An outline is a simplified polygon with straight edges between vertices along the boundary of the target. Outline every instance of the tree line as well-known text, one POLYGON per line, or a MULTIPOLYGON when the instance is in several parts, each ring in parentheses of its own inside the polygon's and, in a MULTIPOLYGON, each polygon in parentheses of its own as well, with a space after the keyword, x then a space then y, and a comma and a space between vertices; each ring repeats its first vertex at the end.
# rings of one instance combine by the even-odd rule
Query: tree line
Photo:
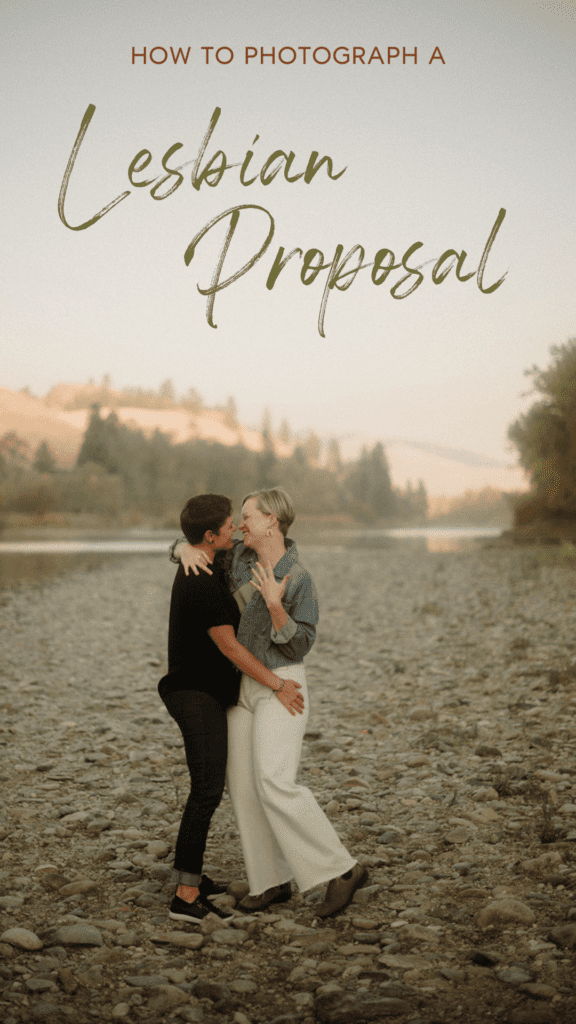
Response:
MULTIPOLYGON (((384 446, 379 441, 371 448, 365 447, 356 460, 344 463, 336 440, 329 442, 326 464, 320 465, 321 442, 313 432, 292 448, 289 457, 279 457, 267 414, 262 428, 263 449, 255 453, 240 443, 230 446, 195 438, 176 444, 159 429, 149 437, 141 430, 122 424, 114 410, 103 416, 99 403, 94 403, 74 469, 61 470, 46 440, 32 454, 25 441, 12 431, 0 438, 0 479, 2 486, 1 511, 45 515, 49 513, 90 513, 110 522, 145 521, 155 525, 175 526, 185 501, 193 494, 206 492, 227 493, 237 505, 248 491, 280 484, 292 495, 300 516, 346 515, 367 524, 383 521, 405 523, 423 522, 426 518, 428 501, 423 482, 401 489, 393 486, 384 446)), ((289 426, 281 425, 281 444, 289 444, 289 426)), ((229 401, 226 414, 232 421, 236 410, 229 401)))
POLYGON ((518 526, 537 520, 576 521, 576 337, 562 344, 550 348, 551 362, 544 370, 535 365, 525 371, 532 385, 532 392, 539 397, 509 428, 508 436, 518 450, 520 463, 529 475, 531 484, 530 493, 517 502, 515 517, 518 526))

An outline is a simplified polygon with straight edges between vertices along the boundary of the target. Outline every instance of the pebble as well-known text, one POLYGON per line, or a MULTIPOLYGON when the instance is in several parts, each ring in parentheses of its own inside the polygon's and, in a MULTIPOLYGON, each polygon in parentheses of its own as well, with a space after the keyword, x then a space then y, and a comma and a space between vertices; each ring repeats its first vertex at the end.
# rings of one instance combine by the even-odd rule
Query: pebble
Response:
POLYGON ((315 1017, 323 1024, 355 1024, 359 1021, 380 1021, 385 1018, 406 1014, 411 1008, 410 1003, 400 999, 368 996, 356 997, 347 995, 343 996, 338 992, 333 995, 322 996, 316 1000, 314 1007, 315 1017))
POLYGON ((111 1013, 112 1018, 117 1019, 122 1019, 128 1016, 130 1012, 131 1006, 127 1003, 122 1002, 117 1004, 112 1008, 111 1013))
POLYGON ((103 946, 103 941, 102 936, 99 930, 88 924, 82 923, 73 925, 64 926, 56 930, 52 937, 53 941, 64 945, 95 946, 103 946))
POLYGON ((98 884, 94 881, 87 879, 82 879, 63 886, 59 891, 60 896, 64 896, 77 895, 83 893, 89 892, 97 888, 98 884))
POLYGON ((557 989, 552 986, 546 984, 530 983, 521 986, 521 991, 535 999, 544 1000, 553 1000, 558 994, 557 989))
POLYGON ((188 1001, 188 995, 176 987, 167 985, 160 985, 153 990, 151 997, 148 1001, 147 1008, 150 1012, 159 1013, 163 1013, 171 1009, 188 1001))
POLYGON ((16 927, 5 930, 0 936, 0 942, 9 944, 11 946, 15 946, 27 950, 36 950, 42 948, 43 944, 39 937, 33 932, 27 929, 20 927, 16 927))
POLYGON ((476 923, 478 927, 483 929, 492 925, 500 925, 514 922, 526 925, 534 924, 536 918, 535 913, 524 903, 518 900, 509 898, 495 901, 490 903, 479 911, 476 918, 476 923))
POLYGON ((495 971, 495 974, 499 981, 511 984, 518 984, 528 982, 531 980, 531 973, 519 968, 513 967, 495 971))
MULTIPOLYGON (((86 574, 72 573, 43 585, 2 592, 3 611, 0 745, 10 752, 0 767, 0 951, 10 987, 0 990, 0 1019, 61 1020, 124 1019, 169 1014, 197 1024, 221 1013, 236 1024, 267 1024, 276 1018, 343 1023, 359 1020, 438 1018, 476 1024, 494 1016, 515 1023, 576 1019, 576 987, 570 962, 576 942, 572 852, 576 831, 576 697, 561 680, 576 672, 572 570, 552 564, 541 565, 524 549, 429 554, 416 548, 345 549, 345 575, 334 553, 315 546, 300 552, 318 585, 322 613, 318 639, 307 660, 311 710, 299 777, 316 795, 348 848, 368 869, 371 878, 341 915, 326 922, 314 918, 314 908, 325 887, 294 898, 275 913, 238 916, 227 926, 214 916, 195 929, 169 922, 171 860, 181 812, 189 788, 180 734, 157 697, 156 683, 165 670, 167 618, 173 568, 166 558, 131 558, 86 574), (33 937, 17 943, 14 932, 33 937)), ((248 893, 236 825, 226 793, 214 819, 206 853, 205 873, 227 883, 229 905, 248 893)))
POLYGON ((59 1006, 55 1003, 49 1002, 41 998, 36 1002, 35 1002, 31 1009, 32 1016, 40 1020, 44 1020, 53 1016, 54 1014, 59 1013, 59 1006))
POLYGON ((258 985, 253 981, 249 979, 237 979, 230 982, 229 985, 231 991, 240 994, 251 994, 258 991, 258 985))
POLYGON ((221 945, 239 946, 248 940, 250 936, 248 932, 242 929, 220 928, 213 931, 210 935, 211 941, 216 944, 221 945))
POLYGON ((445 835, 446 842, 456 845, 466 843, 470 838, 470 831, 465 827, 459 827, 452 830, 445 835))
POLYGON ((566 924, 568 925, 558 926, 552 929, 549 936, 550 940, 558 946, 562 948, 567 948, 571 949, 576 947, 576 924, 566 924))
POLYGON ((150 934, 149 938, 150 942, 162 944, 169 944, 180 947, 191 949, 198 949, 204 944, 204 937, 196 933, 192 933, 177 931, 172 932, 163 932, 150 934))

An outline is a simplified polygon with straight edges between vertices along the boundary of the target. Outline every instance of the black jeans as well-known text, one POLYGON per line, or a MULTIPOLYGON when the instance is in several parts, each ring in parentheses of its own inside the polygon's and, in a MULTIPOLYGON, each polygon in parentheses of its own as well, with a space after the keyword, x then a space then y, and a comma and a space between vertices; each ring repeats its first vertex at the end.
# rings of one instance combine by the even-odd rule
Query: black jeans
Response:
POLYGON ((226 710, 213 696, 197 690, 180 690, 167 694, 162 698, 169 712, 180 728, 184 741, 186 758, 190 774, 191 788, 183 814, 176 844, 173 874, 172 878, 180 884, 198 886, 201 880, 203 859, 211 818, 221 800, 225 782, 227 755, 227 719, 226 710))

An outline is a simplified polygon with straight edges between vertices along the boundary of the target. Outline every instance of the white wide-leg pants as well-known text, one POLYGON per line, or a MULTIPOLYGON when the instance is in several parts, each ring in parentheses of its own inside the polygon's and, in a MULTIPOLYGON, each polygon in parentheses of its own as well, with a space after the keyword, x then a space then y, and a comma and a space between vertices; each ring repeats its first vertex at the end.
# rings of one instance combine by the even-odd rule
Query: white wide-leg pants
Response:
POLYGON ((277 675, 300 682, 305 703, 305 713, 292 716, 270 689, 243 674, 238 705, 228 709, 228 752, 227 785, 240 835, 251 895, 260 895, 268 889, 295 879, 301 892, 339 876, 352 868, 355 862, 343 845, 309 789, 295 782, 309 710, 304 665, 298 664, 275 669, 277 675))

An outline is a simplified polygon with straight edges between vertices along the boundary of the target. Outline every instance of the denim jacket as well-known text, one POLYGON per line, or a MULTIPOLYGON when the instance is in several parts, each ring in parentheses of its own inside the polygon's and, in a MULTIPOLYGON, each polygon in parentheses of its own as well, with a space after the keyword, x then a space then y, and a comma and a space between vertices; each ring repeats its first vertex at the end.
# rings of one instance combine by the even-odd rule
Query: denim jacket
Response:
MULTIPOLYGON (((269 612, 263 597, 256 588, 242 614, 236 638, 271 671, 279 667, 301 662, 314 643, 319 615, 316 589, 310 575, 299 561, 298 551, 294 540, 285 538, 286 552, 274 568, 274 577, 281 581, 289 573, 289 578, 281 602, 289 618, 280 631, 273 629, 269 612)), ((252 579, 252 568, 257 560, 256 552, 244 545, 243 541, 234 540, 229 576, 232 594, 252 579)))

